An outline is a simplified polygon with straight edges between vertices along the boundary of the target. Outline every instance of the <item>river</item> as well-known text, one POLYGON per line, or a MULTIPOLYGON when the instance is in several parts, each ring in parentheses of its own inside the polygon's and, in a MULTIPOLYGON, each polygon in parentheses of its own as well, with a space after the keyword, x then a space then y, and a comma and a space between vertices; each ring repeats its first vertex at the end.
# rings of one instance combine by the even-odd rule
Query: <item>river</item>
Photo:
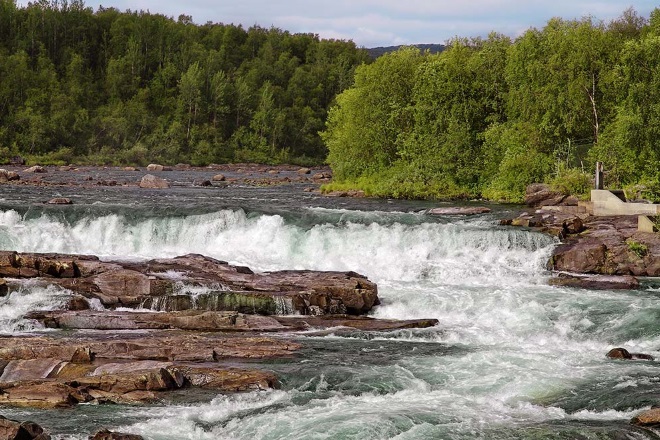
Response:
MULTIPOLYGON (((141 259, 199 253, 262 271, 284 269, 354 270, 377 282, 382 303, 371 314, 377 318, 437 318, 440 325, 430 329, 378 333, 338 330, 321 336, 312 332, 286 335, 302 343, 302 352, 293 359, 262 363, 281 377, 281 389, 230 395, 175 395, 166 404, 140 407, 83 405, 67 410, 0 409, 5 417, 35 420, 60 439, 82 439, 101 426, 137 434, 153 440, 210 439, 626 439, 658 438, 651 432, 628 424, 633 415, 658 403, 659 382, 657 362, 609 360, 604 354, 615 345, 660 357, 659 291, 650 284, 638 291, 595 291, 547 286, 546 263, 557 240, 535 232, 497 226, 497 219, 513 214, 519 207, 495 206, 493 213, 471 217, 435 217, 424 214, 430 202, 329 198, 302 191, 303 186, 199 188, 184 185, 188 174, 171 174, 181 184, 163 192, 122 187, 85 188, 73 187, 0 186, 0 250, 94 254, 106 258, 141 259), (70 197, 76 204, 69 206, 51 206, 41 203, 56 195, 70 197)), ((29 309, 54 307, 68 295, 59 289, 27 287, 0 300, 0 329, 4 332, 44 331, 20 317, 29 309)))

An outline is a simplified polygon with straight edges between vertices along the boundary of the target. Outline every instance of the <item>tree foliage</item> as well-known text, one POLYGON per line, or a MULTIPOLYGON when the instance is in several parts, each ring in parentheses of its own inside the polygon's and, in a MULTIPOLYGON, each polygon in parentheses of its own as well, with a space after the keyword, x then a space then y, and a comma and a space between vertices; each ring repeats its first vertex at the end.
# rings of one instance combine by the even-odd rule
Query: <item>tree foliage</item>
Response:
POLYGON ((313 34, 294 34, 274 28, 267 29, 256 26, 249 28, 218 23, 194 24, 191 17, 183 15, 175 19, 142 11, 122 11, 102 7, 95 11, 79 0, 38 0, 20 8, 14 0, 0 0, 0 150, 4 155, 21 154, 41 159, 101 163, 144 163, 150 161, 207 163, 238 160, 324 162, 327 151, 319 135, 334 97, 351 85, 355 68, 370 60, 366 52, 347 41, 323 40, 313 34))
POLYGON ((412 48, 405 48, 359 68, 354 85, 340 94, 330 114, 323 137, 329 149, 328 160, 341 184, 354 183, 377 194, 416 197, 484 196, 493 199, 521 201, 526 184, 536 181, 554 181, 570 176, 584 188, 583 169, 591 170, 595 161, 605 161, 608 182, 613 185, 660 180, 660 58, 660 10, 655 10, 648 21, 630 9, 608 24, 588 17, 578 20, 551 19, 543 29, 530 29, 513 41, 502 35, 492 34, 486 39, 454 39, 441 54, 422 53, 412 48))

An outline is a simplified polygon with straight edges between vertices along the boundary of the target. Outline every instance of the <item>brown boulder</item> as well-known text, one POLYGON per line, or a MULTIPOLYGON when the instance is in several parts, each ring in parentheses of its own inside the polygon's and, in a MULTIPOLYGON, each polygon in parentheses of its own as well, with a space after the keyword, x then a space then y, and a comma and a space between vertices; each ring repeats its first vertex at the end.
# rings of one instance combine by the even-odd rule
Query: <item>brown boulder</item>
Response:
POLYGON ((167 180, 160 178, 150 174, 146 174, 141 180, 139 184, 140 188, 157 189, 163 189, 171 187, 167 181, 167 180))
POLYGON ((50 440, 51 437, 46 433, 44 431, 42 427, 35 423, 30 421, 20 422, 8 419, 0 415, 0 440, 50 440))
POLYGON ((302 175, 306 175, 311 173, 311 170, 308 168, 305 167, 298 169, 297 173, 302 175))
POLYGON ((653 361, 654 359, 651 355, 640 353, 632 353, 628 352, 625 348, 618 347, 610 350, 606 355, 609 358, 615 359, 640 360, 648 360, 653 361))
POLYGON ((553 270, 579 273, 600 273, 606 262, 607 254, 607 247, 600 240, 584 238, 584 239, 560 245, 555 250, 552 259, 553 270))
POLYGON ((660 408, 652 408, 642 412, 631 419, 631 423, 635 425, 642 426, 655 426, 660 425, 660 408))
POLYGON ((214 181, 225 181, 226 179, 224 175, 222 174, 217 174, 212 177, 213 182, 214 181))

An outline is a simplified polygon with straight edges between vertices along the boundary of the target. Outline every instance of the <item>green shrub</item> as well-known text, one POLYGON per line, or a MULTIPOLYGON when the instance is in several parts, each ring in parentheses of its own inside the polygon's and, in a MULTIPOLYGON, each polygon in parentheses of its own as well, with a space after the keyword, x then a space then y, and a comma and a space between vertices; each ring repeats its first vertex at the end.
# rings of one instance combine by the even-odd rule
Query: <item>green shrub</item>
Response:
POLYGON ((642 258, 648 254, 648 246, 642 243, 632 240, 627 240, 626 242, 628 246, 628 250, 636 255, 640 258, 642 258))
POLYGON ((566 195, 573 195, 583 199, 588 197, 589 194, 592 187, 592 180, 591 175, 578 168, 568 168, 564 166, 561 166, 556 175, 549 183, 554 190, 566 195))

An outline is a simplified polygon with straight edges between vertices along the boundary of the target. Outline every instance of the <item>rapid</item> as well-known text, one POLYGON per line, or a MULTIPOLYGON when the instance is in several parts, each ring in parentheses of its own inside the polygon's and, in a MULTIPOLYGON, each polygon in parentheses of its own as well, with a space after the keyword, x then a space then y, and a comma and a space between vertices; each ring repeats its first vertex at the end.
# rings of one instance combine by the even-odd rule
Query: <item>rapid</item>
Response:
MULTIPOLYGON (((198 253, 264 271, 286 269, 349 270, 364 274, 377 283, 382 304, 372 311, 374 317, 402 319, 437 318, 440 325, 430 329, 374 333, 337 329, 327 334, 305 332, 288 335, 304 345, 297 358, 262 364, 280 376, 281 389, 231 395, 183 396, 161 405, 139 407, 82 405, 66 412, 2 408, 3 416, 38 420, 60 439, 80 439, 98 423, 153 439, 493 439, 656 438, 652 432, 633 427, 627 422, 636 413, 655 404, 659 382, 656 362, 619 362, 607 359, 604 354, 615 345, 660 357, 659 292, 650 282, 638 291, 596 291, 548 286, 546 265, 557 240, 535 232, 497 226, 497 219, 516 207, 501 207, 493 213, 472 217, 435 217, 424 214, 424 203, 353 202, 348 206, 314 197, 302 199, 287 195, 259 194, 238 189, 224 205, 207 203, 202 210, 182 191, 170 210, 157 199, 126 196, 126 204, 99 196, 77 209, 22 206, 7 199, 0 207, 0 249, 24 252, 54 252, 98 255, 102 258, 142 259, 198 253)), ((21 318, 28 309, 56 307, 68 293, 51 287, 29 286, 0 299, 0 332, 46 331, 21 318)))

